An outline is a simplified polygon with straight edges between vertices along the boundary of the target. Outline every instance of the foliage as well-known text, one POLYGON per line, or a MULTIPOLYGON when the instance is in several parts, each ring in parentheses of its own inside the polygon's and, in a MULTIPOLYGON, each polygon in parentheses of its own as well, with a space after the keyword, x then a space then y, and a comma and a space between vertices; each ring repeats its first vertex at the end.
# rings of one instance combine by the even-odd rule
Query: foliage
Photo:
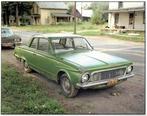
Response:
POLYGON ((4 18, 4 22, 5 20, 7 21, 3 23, 8 24, 9 24, 9 16, 11 15, 16 17, 16 19, 20 18, 17 16, 30 15, 31 14, 31 10, 33 2, 12 2, 2 1, 2 17, 4 18), (18 15, 17 13, 18 11, 18 15))
POLYGON ((107 21, 108 19, 108 17, 106 13, 103 13, 105 12, 103 11, 108 9, 108 3, 106 2, 93 2, 91 5, 91 7, 93 11, 93 15, 91 19, 91 22, 94 24, 101 24, 107 21))
POLYGON ((2 64, 2 84, 1 89, 2 87, 1 94, 1 110, 2 114, 57 114, 64 113, 64 111, 60 104, 54 99, 49 97, 46 89, 44 85, 43 87, 43 82, 41 85, 41 82, 36 79, 33 79, 33 77, 23 76, 15 68, 10 65, 6 64, 2 64))

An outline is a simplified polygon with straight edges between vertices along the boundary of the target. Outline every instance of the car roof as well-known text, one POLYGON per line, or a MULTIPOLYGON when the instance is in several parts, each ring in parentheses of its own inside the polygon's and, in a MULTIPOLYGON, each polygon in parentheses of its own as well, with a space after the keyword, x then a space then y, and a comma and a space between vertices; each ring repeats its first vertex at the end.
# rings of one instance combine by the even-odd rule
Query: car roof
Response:
POLYGON ((32 37, 38 37, 51 38, 58 38, 71 37, 82 37, 82 36, 74 34, 68 33, 49 33, 45 34, 37 34, 32 37))

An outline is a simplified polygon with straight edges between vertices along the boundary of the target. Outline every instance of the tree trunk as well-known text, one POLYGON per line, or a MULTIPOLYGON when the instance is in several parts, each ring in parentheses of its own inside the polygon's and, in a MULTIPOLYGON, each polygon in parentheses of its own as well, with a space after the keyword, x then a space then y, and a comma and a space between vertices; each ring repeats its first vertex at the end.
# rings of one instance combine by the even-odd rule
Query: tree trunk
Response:
POLYGON ((5 17, 5 24, 8 25, 9 25, 9 21, 8 10, 8 6, 6 6, 5 17))
POLYGON ((16 26, 19 26, 19 22, 18 9, 18 2, 16 5, 16 26))

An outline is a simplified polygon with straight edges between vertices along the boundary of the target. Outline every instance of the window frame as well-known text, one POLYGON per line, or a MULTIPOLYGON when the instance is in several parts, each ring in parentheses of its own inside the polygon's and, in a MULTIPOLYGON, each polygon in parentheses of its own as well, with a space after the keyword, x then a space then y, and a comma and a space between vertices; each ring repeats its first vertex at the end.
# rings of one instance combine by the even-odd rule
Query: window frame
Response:
POLYGON ((50 50, 49 49, 51 49, 50 46, 50 42, 48 38, 40 37, 38 39, 38 45, 37 50, 41 51, 42 52, 49 53, 50 50), (48 42, 48 46, 47 47, 49 48, 47 49, 49 50, 45 51, 39 49, 40 41, 42 39, 49 41, 48 42))
POLYGON ((36 49, 37 51, 39 39, 38 37, 33 37, 29 45, 29 48, 36 49), (36 38, 37 40, 36 39, 37 43, 36 48, 32 48, 31 46, 33 42, 36 38))
MULTIPOLYGON (((51 49, 54 54, 56 54, 55 50, 53 46, 52 40, 58 40, 58 38, 60 42, 60 39, 65 38, 67 37, 52 37, 49 41, 50 43, 51 49)), ((76 37, 76 38, 80 38, 85 40, 87 43, 87 47, 90 49, 88 50, 93 50, 94 49, 92 45, 91 47, 91 45, 87 39, 83 37, 76 37)), ((75 44, 73 38, 74 40, 74 37, 69 37, 67 38, 71 38, 73 41, 72 41, 73 49, 75 49, 75 44)))
POLYGON ((145 11, 143 11, 143 24, 145 24, 146 16, 145 15, 145 11))
POLYGON ((134 13, 129 13, 129 25, 133 25, 134 22, 135 14, 134 13), (131 17, 132 14, 132 17, 131 17), (132 20, 132 21, 131 21, 132 20), (131 23, 132 22, 132 23, 131 23))
POLYGON ((123 2, 121 0, 118 4, 118 8, 123 8, 123 2))

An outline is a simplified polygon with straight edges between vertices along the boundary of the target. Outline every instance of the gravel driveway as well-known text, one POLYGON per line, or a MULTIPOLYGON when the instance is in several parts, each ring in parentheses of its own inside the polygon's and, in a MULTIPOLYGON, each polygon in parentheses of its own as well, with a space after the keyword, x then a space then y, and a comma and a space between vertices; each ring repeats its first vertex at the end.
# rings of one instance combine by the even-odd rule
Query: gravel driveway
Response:
MULTIPOLYGON (((23 74, 27 75, 31 75, 32 77, 37 78, 44 82, 48 88, 49 96, 52 96, 56 98, 65 108, 68 111, 73 114, 86 113, 109 114, 122 114, 120 113, 127 114, 144 114, 145 112, 145 92, 144 67, 144 43, 127 42, 127 41, 118 40, 103 36, 100 36, 96 37, 87 37, 89 42, 93 45, 96 50, 102 51, 106 53, 119 56, 133 61, 134 63, 134 69, 135 77, 130 79, 127 81, 112 88, 99 90, 92 89, 84 90, 80 90, 80 91, 77 97, 73 98, 65 98, 61 93, 60 86, 55 83, 55 82, 48 80, 41 75, 35 72, 28 74, 24 73, 22 65, 17 61, 16 60, 13 55, 13 49, 2 49, 2 62, 7 62, 12 64, 16 66, 22 73, 23 74)), ((36 33, 32 32, 20 32, 15 30, 15 33, 21 36, 23 40, 23 43, 26 43, 31 36, 32 35, 36 33)))

